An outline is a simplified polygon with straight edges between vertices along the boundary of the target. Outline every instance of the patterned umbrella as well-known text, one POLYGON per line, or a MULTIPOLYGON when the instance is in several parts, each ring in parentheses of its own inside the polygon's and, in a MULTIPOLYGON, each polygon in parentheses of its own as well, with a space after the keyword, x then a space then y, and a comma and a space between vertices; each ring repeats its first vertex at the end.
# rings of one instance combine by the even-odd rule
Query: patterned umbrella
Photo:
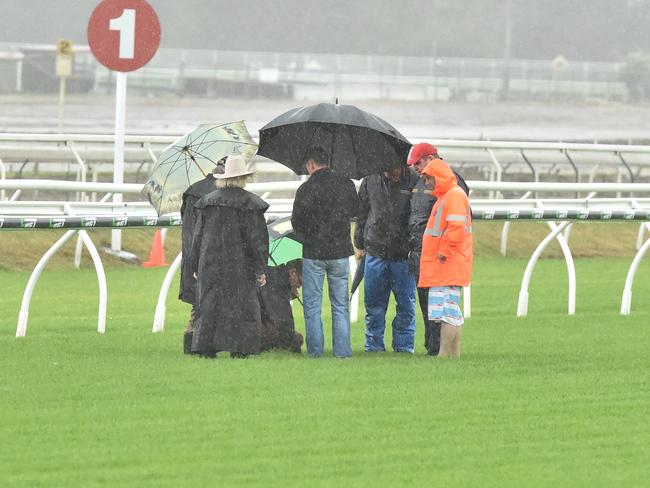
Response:
POLYGON ((151 175, 143 189, 143 193, 154 207, 159 215, 179 211, 182 203, 182 194, 191 184, 203 178, 213 171, 220 159, 231 154, 240 154, 248 159, 254 155, 257 148, 243 121, 222 124, 202 124, 166 148, 159 157, 151 175))

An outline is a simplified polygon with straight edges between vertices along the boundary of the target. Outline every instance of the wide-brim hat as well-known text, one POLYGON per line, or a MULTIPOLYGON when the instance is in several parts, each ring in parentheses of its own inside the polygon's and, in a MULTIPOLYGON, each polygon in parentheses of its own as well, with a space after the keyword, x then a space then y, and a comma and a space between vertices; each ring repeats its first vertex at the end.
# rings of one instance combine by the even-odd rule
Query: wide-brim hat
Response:
POLYGON ((225 169, 224 173, 220 174, 213 174, 214 178, 219 179, 223 179, 232 178, 250 175, 255 172, 247 170, 246 161, 244 157, 240 155, 229 155, 226 160, 225 165, 225 169))

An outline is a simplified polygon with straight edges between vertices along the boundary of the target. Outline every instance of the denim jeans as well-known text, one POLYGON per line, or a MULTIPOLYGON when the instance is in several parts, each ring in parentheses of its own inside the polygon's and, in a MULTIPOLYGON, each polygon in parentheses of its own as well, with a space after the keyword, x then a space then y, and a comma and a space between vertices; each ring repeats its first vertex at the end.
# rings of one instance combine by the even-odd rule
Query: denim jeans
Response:
POLYGON ((396 298, 396 314, 392 322, 392 349, 398 352, 414 352, 415 324, 415 281, 413 276, 409 271, 407 260, 399 261, 391 261, 372 256, 366 255, 364 279, 364 285, 366 316, 366 333, 365 352, 385 351, 384 341, 385 321, 391 290, 396 298))
POLYGON ((334 357, 351 357, 349 301, 348 292, 349 266, 348 257, 343 259, 321 260, 303 259, 303 303, 306 332, 306 344, 308 354, 313 357, 323 356, 324 346, 323 325, 321 312, 322 306, 324 277, 327 276, 329 295, 332 313, 332 348, 334 357))

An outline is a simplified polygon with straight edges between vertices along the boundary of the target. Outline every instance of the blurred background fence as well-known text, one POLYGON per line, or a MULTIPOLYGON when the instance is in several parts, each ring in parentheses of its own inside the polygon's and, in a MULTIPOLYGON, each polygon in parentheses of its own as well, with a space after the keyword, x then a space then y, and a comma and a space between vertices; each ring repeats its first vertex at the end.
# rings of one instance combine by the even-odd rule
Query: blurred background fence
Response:
MULTIPOLYGON (((522 100, 581 100, 593 98, 622 101, 629 99, 628 88, 624 80, 624 63, 579 61, 570 61, 561 56, 549 60, 453 58, 336 54, 160 49, 150 63, 142 69, 129 75, 129 90, 139 90, 148 93, 173 93, 197 96, 218 96, 260 98, 287 98, 301 100, 322 100, 338 96, 349 100, 373 99, 390 100, 469 101, 494 100, 505 97, 522 100)), ((58 79, 55 74, 55 45, 0 43, 0 93, 40 92, 55 93, 58 89, 58 79)), ((67 89, 73 92, 112 92, 114 80, 110 71, 97 63, 85 45, 74 46, 74 70, 67 89)))

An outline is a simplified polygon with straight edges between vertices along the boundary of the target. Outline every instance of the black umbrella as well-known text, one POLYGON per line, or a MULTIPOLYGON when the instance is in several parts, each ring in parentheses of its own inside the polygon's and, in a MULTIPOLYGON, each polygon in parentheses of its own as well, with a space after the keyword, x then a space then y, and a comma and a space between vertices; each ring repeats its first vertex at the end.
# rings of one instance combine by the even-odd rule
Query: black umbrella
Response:
POLYGON ((298 174, 307 174, 302 160, 310 148, 319 147, 325 150, 329 155, 332 170, 353 179, 360 179, 367 175, 379 173, 395 167, 405 165, 411 145, 409 141, 386 121, 354 106, 324 103, 312 106, 293 109, 279 116, 260 129, 258 154, 284 164, 298 174))
POLYGON ((359 286, 364 277, 365 269, 365 254, 358 260, 357 266, 353 280, 351 286, 350 296, 350 300, 359 286))

